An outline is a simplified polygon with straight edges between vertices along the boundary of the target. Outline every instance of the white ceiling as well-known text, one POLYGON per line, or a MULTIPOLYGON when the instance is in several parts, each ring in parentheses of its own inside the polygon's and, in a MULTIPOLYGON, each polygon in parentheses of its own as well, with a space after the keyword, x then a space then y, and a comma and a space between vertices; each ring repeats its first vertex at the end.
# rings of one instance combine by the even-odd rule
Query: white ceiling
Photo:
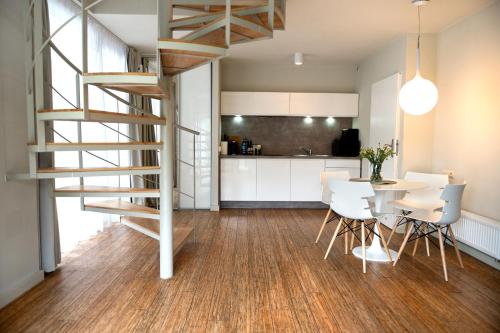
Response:
MULTIPOLYGON (((266 40, 231 46, 230 58, 273 62, 278 63, 291 61, 291 55, 295 52, 304 52, 306 62, 322 64, 345 63, 355 64, 381 46, 400 36, 417 31, 417 9, 408 0, 287 0, 286 31, 276 31, 272 40, 266 40)), ((146 53, 153 53, 156 37, 156 17, 152 15, 111 14, 107 13, 96 13, 97 18, 112 31, 128 44, 146 53)), ((427 33, 436 33, 499 0, 433 0, 422 11, 422 32, 427 33)))

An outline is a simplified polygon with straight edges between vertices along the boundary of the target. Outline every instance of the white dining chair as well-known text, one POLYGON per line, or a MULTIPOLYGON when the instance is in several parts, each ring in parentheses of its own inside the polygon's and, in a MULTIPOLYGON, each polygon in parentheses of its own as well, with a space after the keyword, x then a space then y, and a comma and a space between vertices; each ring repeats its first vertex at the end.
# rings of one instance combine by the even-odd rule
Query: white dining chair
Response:
POLYGON ((389 258, 391 258, 379 221, 372 213, 367 199, 375 196, 374 190, 369 182, 353 182, 331 179, 329 179, 329 187, 332 193, 331 205, 331 209, 341 217, 335 231, 324 257, 325 260, 330 252, 337 236, 345 235, 345 250, 347 255, 347 236, 350 231, 357 237, 355 233, 357 228, 352 226, 356 221, 360 221, 362 251, 363 269, 363 273, 366 273, 366 243, 365 228, 371 234, 375 233, 373 226, 376 224, 379 231, 378 235, 382 241, 385 250, 389 258))
POLYGON ((329 179, 342 180, 349 180, 350 176, 349 172, 345 170, 335 171, 321 172, 320 177, 322 188, 322 202, 330 206, 329 207, 319 232, 315 241, 315 243, 318 243, 321 235, 326 225, 327 224, 339 218, 339 217, 331 208, 331 192, 328 183, 329 179))
POLYGON ((410 241, 417 240, 422 237, 427 237, 432 234, 437 232, 442 262, 445 281, 448 281, 446 262, 443 239, 452 243, 454 247, 459 264, 463 269, 463 263, 451 225, 459 220, 461 213, 461 201, 466 184, 450 184, 446 185, 440 198, 445 202, 442 211, 429 211, 421 210, 410 213, 406 217, 410 224, 393 266, 396 265, 406 245, 410 241), (443 229, 445 232, 443 236, 443 229))
MULTIPOLYGON (((433 211, 443 207, 444 202, 440 198, 443 189, 449 182, 449 177, 445 174, 436 174, 412 172, 410 171, 405 174, 405 180, 408 181, 422 182, 428 185, 425 188, 416 190, 408 191, 402 199, 391 201, 387 203, 394 208, 401 210, 402 214, 397 218, 387 241, 388 245, 390 243, 395 232, 400 225, 407 225, 407 220, 404 216, 416 210, 433 211)), ((428 239, 425 238, 426 243, 427 255, 429 255, 429 248, 428 239)), ((414 253, 415 253, 419 242, 415 242, 414 253)))

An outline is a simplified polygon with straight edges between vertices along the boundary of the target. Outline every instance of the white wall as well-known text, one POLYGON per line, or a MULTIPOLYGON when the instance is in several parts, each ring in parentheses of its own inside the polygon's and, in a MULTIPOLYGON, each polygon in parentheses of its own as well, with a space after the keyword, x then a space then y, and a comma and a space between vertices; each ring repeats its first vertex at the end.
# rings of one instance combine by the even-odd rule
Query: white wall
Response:
POLYGON ((359 128, 362 145, 369 145, 371 88, 372 84, 391 75, 400 72, 405 79, 406 71, 406 38, 402 37, 384 46, 372 55, 368 57, 359 64, 356 79, 356 92, 359 93, 359 118, 354 120, 354 127, 359 128))
POLYGON ((275 91, 298 92, 334 92, 347 93, 354 92, 355 84, 355 66, 351 65, 315 65, 307 62, 307 58, 304 65, 300 66, 293 65, 291 57, 278 64, 261 61, 245 61, 228 58, 221 61, 221 88, 225 91, 275 91))
MULTIPOLYGON (((360 112, 359 118, 355 120, 353 126, 360 129, 362 145, 368 145, 370 133, 370 116, 371 88, 372 84, 398 72, 402 74, 403 83, 413 78, 415 74, 416 56, 416 35, 410 34, 397 39, 386 45, 362 61, 358 68, 356 84, 356 89, 360 96, 359 108, 360 112)), ((408 170, 424 172, 430 172, 432 168, 432 152, 434 111, 425 116, 413 116, 402 112, 400 126, 401 130, 400 139, 399 176, 403 176, 408 170)), ((421 36, 421 74, 428 79, 435 80, 436 36, 431 34, 421 36)), ((368 163, 364 160, 363 169, 366 177, 368 168, 368 163)))
POLYGON ((39 267, 39 246, 37 200, 37 187, 35 181, 19 181, 5 182, 4 175, 9 172, 26 172, 28 167, 26 143, 27 139, 26 124, 24 50, 24 33, 23 18, 25 1, 14 0, 0 1, 0 70, 0 224, 0 307, 5 305, 43 279, 43 273, 39 267))
POLYGON ((458 181, 465 179, 468 183, 465 193, 463 205, 466 210, 495 219, 500 221, 500 48, 500 3, 498 2, 492 6, 440 33, 437 42, 437 81, 440 97, 437 107, 434 131, 433 169, 437 173, 444 169, 453 170, 458 181))

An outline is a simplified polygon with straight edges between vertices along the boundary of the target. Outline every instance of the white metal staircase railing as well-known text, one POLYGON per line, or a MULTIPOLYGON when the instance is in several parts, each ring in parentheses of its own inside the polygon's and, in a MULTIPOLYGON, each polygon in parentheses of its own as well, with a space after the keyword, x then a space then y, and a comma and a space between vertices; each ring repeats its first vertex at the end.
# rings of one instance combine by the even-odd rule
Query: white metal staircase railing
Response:
POLYGON ((79 177, 79 185, 56 189, 56 196, 80 197, 82 210, 119 214, 123 224, 160 241, 160 278, 170 278, 173 274, 173 257, 191 233, 192 228, 174 227, 172 213, 173 165, 174 161, 173 140, 175 131, 183 131, 193 135, 193 164, 179 158, 175 161, 193 167, 193 194, 179 193, 193 198, 193 208, 196 209, 196 138, 200 133, 196 131, 174 124, 173 109, 173 82, 175 75, 226 56, 231 44, 240 43, 272 37, 274 29, 283 29, 285 22, 285 0, 158 0, 158 15, 157 73, 88 73, 87 23, 92 8, 104 0, 71 0, 82 9, 67 20, 45 39, 42 32, 42 4, 40 0, 30 0, 27 12, 27 31, 26 42, 28 51, 25 58, 27 85, 26 91, 29 151, 29 173, 10 175, 7 179, 47 179, 63 177, 79 177), (75 71, 76 101, 72 102, 50 84, 49 89, 71 105, 72 109, 44 109, 43 58, 47 45, 75 71), (82 19, 82 69, 76 66, 51 42, 54 36, 77 17, 82 19), (90 176, 125 175, 142 177, 145 181, 152 181, 142 176, 151 174, 160 174, 160 190, 143 188, 109 188, 85 185, 84 178, 90 176), (160 167, 123 166, 89 151, 97 150, 159 150, 160 167), (39 168, 37 164, 37 153, 77 150, 78 154, 78 169, 39 168), (108 125, 107 123, 127 123, 134 127, 143 124, 160 125, 160 141, 152 143, 136 142, 128 135, 108 125), (134 112, 126 114, 89 108, 89 85, 94 85, 120 103, 127 105, 134 112), (82 122, 95 121, 117 133, 117 143, 82 143, 82 122), (130 103, 114 93, 109 89, 139 95, 161 99, 161 117, 151 116, 147 111, 130 103), (160 210, 116 199, 86 205, 84 197, 160 197, 160 210), (78 142, 72 142, 48 124, 55 120, 77 121, 78 142), (109 168, 83 168, 83 153, 88 153, 114 166, 109 168), (46 142, 45 133, 47 127, 66 142, 46 142), (195 14, 189 17, 174 20, 173 12, 176 7, 195 14), (173 39, 173 30, 192 31, 180 39, 173 39), (133 141, 121 142, 121 136, 133 141))
POLYGON ((177 163, 177 185, 176 190, 179 195, 179 201, 178 205, 180 210, 180 197, 181 195, 185 196, 189 198, 193 201, 193 211, 197 210, 196 209, 196 147, 196 139, 200 134, 200 132, 191 129, 177 124, 175 125, 176 133, 176 138, 181 139, 179 133, 182 131, 191 134, 193 142, 192 141, 193 160, 191 164, 181 158, 180 148, 178 139, 176 142, 178 143, 176 149, 175 159, 177 163), (193 172, 192 183, 193 181, 193 193, 192 195, 182 190, 181 187, 180 174, 181 176, 180 168, 180 164, 183 164, 192 168, 193 172))

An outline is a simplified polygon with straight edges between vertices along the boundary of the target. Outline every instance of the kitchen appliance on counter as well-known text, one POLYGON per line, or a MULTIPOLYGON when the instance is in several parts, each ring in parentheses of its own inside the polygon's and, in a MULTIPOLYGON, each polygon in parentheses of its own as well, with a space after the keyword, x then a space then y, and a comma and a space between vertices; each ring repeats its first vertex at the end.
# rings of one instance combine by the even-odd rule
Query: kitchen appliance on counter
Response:
POLYGON ((220 151, 221 155, 228 155, 228 141, 221 141, 220 146, 220 151))
MULTIPOLYGON (((241 153, 242 155, 246 155, 249 154, 249 149, 251 145, 251 141, 246 138, 244 138, 241 143, 241 153)), ((253 153, 253 148, 252 151, 253 153)))
POLYGON ((361 145, 359 138, 359 129, 343 129, 340 139, 335 139, 332 144, 332 155, 334 156, 351 157, 355 157, 359 156, 361 145))
POLYGON ((239 145, 237 141, 236 140, 232 140, 228 142, 228 154, 231 155, 235 155, 239 154, 239 145))
POLYGON ((253 151, 254 155, 262 155, 262 147, 259 143, 259 145, 255 144, 253 146, 253 151))

